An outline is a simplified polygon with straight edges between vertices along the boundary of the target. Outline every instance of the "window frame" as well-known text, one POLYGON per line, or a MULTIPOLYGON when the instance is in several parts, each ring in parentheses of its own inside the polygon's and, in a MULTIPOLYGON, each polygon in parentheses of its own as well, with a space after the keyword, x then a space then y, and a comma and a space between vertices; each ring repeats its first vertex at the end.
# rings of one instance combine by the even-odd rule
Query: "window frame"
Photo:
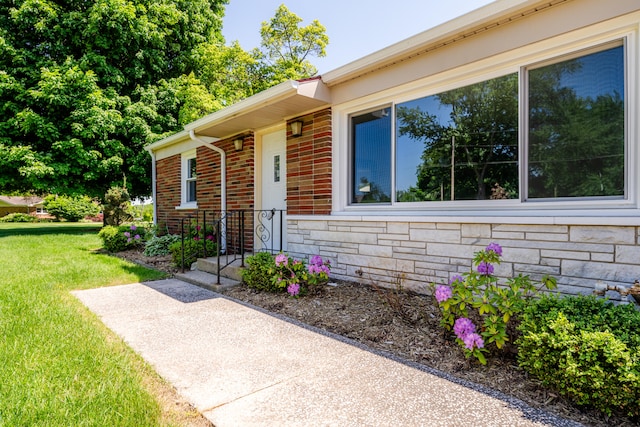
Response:
POLYGON ((184 209, 197 209, 197 172, 195 177, 190 177, 190 161, 195 160, 197 169, 197 150, 193 149, 181 154, 181 205, 177 208, 184 209), (196 182, 196 200, 189 200, 189 182, 196 182))
POLYGON ((340 159, 335 164, 347 184, 334 192, 338 202, 334 204, 334 212, 380 214, 385 212, 411 215, 416 212, 435 215, 445 212, 461 215, 492 215, 499 211, 499 216, 546 215, 552 210, 562 215, 576 215, 571 213, 581 209, 580 216, 602 216, 604 212, 614 209, 638 209, 638 186, 636 182, 640 167, 638 140, 638 124, 631 121, 637 114, 640 97, 638 93, 638 28, 627 25, 617 29, 605 28, 606 34, 599 34, 595 31, 582 30, 583 39, 576 40, 575 34, 563 35, 470 64, 462 65, 454 69, 372 95, 335 107, 334 118, 340 132, 336 136, 342 141, 347 141, 336 152, 338 156, 347 156, 348 160, 340 159), (405 102, 445 92, 514 72, 518 73, 519 85, 518 103, 519 197, 515 199, 497 200, 397 202, 396 175, 396 105, 405 102), (528 117, 526 70, 541 64, 559 63, 572 57, 578 57, 612 47, 619 40, 624 50, 624 113, 625 117, 624 146, 625 194, 621 197, 608 198, 591 197, 571 199, 527 199, 526 182, 528 159, 528 147, 524 130, 528 128, 528 117), (392 167, 391 171, 392 195, 391 203, 386 205, 371 205, 351 203, 352 186, 353 144, 351 132, 351 116, 384 107, 389 105, 393 114, 391 136, 392 167))

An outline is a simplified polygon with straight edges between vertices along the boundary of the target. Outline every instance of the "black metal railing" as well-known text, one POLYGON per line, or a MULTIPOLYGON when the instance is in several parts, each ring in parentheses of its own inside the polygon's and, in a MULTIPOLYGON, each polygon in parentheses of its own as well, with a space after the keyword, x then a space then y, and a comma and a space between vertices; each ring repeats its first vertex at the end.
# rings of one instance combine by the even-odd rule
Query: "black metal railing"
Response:
MULTIPOLYGON (((217 283, 220 284, 220 271, 240 258, 243 268, 246 254, 264 251, 275 253, 283 251, 285 211, 273 209, 270 210, 234 210, 223 212, 207 210, 199 210, 186 217, 181 218, 177 230, 181 237, 182 247, 182 261, 180 269, 184 274, 184 264, 186 247, 185 240, 192 239, 202 245, 197 256, 202 258, 217 257, 217 283), (209 242, 215 242, 214 250, 209 242)), ((168 224, 169 229, 173 228, 168 224)))

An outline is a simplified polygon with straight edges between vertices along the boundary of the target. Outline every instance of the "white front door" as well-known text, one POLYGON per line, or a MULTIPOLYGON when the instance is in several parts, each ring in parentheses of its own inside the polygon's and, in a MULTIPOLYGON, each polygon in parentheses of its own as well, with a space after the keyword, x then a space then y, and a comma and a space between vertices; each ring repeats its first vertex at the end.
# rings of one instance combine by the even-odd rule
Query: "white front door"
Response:
POLYGON ((262 174, 261 178, 262 190, 262 211, 256 218, 256 226, 264 226, 264 232, 260 238, 263 249, 270 250, 277 252, 286 250, 286 211, 287 205, 286 200, 287 196, 286 179, 286 131, 282 129, 262 136, 262 174), (275 208, 275 214, 268 213, 275 208))

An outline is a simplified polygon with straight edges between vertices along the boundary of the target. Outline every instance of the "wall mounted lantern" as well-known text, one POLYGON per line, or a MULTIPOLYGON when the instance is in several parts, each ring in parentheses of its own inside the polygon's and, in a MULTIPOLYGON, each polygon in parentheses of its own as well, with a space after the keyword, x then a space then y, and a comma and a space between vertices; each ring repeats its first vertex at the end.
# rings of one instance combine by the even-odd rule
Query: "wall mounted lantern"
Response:
POLYGON ((290 123, 292 136, 297 137, 302 135, 302 131, 303 123, 301 120, 297 120, 290 123))
POLYGON ((237 138, 233 140, 233 143, 236 151, 242 151, 243 149, 243 138, 237 138))

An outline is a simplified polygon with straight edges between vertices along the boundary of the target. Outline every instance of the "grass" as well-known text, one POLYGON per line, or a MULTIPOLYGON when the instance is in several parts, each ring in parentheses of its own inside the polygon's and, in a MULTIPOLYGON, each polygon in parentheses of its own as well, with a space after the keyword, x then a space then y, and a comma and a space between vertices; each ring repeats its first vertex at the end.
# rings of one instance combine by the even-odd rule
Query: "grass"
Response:
POLYGON ((163 425, 160 405, 144 385, 152 373, 150 368, 120 340, 108 331, 69 291, 74 290, 160 279, 164 274, 97 252, 102 243, 97 236, 99 228, 92 224, 22 224, 0 224, 0 426, 152 426, 163 425))

